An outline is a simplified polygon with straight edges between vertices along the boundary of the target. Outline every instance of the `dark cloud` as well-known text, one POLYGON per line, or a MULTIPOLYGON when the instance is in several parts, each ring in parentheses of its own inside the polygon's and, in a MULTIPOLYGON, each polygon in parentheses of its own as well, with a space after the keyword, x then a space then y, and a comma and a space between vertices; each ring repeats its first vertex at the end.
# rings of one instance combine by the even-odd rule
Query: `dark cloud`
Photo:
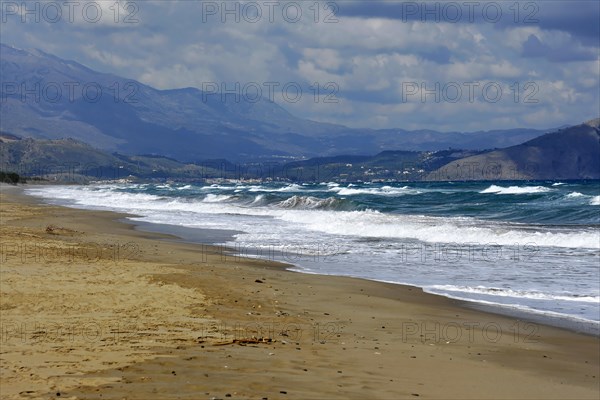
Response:
POLYGON ((558 30, 567 32, 580 39, 584 45, 600 47, 600 25, 598 21, 600 20, 600 2, 596 0, 589 0, 587 1, 571 1, 561 2, 555 1, 539 2, 540 6, 540 10, 539 25, 541 29, 550 30, 558 30))
POLYGON ((475 2, 451 1, 378 1, 366 2, 344 1, 338 3, 338 15, 363 18, 370 17, 393 19, 405 22, 419 21, 429 23, 489 24, 499 28, 512 28, 520 26, 536 26, 545 30, 558 30, 567 32, 576 37, 588 46, 599 46, 600 36, 600 2, 594 0, 561 1, 534 1, 508 2, 485 1, 475 2))
POLYGON ((443 120, 446 128, 476 130, 492 124, 496 127, 530 126, 537 127, 564 123, 565 117, 576 118, 597 112, 599 102, 598 39, 598 1, 525 1, 519 3, 519 24, 514 23, 514 0, 501 2, 503 16, 494 24, 494 6, 488 6, 485 17, 481 12, 486 2, 480 1, 471 23, 467 10, 457 21, 450 2, 440 2, 438 15, 429 1, 429 13, 418 9, 424 3, 374 2, 331 0, 337 5, 339 22, 327 23, 313 21, 314 1, 301 2, 305 18, 298 23, 287 23, 278 11, 274 23, 263 19, 258 23, 223 21, 219 14, 206 19, 199 1, 171 2, 138 2, 137 24, 113 23, 109 8, 105 20, 93 25, 80 20, 73 23, 22 22, 19 16, 8 16, 6 23, 0 24, 0 40, 24 48, 38 48, 62 58, 75 60, 96 70, 134 79, 162 89, 193 86, 199 88, 206 82, 246 82, 299 82, 304 93, 312 94, 315 81, 322 88, 328 82, 339 83, 338 104, 327 104, 306 94, 300 103, 281 103, 293 114, 301 117, 358 126, 399 127, 431 127, 443 120), (473 81, 498 81, 506 88, 502 103, 402 102, 402 82, 427 82, 427 88, 455 81, 461 84, 473 81), (535 106, 513 101, 512 84, 535 81, 540 89, 535 106), (434 23, 445 18, 457 23, 434 23))

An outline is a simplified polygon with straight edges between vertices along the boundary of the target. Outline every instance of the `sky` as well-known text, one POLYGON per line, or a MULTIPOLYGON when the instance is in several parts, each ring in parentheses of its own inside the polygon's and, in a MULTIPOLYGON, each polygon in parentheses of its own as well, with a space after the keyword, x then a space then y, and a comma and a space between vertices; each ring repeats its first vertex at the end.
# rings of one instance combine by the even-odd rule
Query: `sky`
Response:
POLYGON ((0 42, 22 48, 34 48, 83 64, 98 71, 113 73, 161 89, 194 87, 208 91, 225 90, 250 99, 272 99, 296 116, 355 127, 421 129, 448 131, 472 131, 522 127, 548 128, 579 123, 600 116, 600 1, 427 1, 411 2, 389 1, 114 1, 1 1, 0 42))

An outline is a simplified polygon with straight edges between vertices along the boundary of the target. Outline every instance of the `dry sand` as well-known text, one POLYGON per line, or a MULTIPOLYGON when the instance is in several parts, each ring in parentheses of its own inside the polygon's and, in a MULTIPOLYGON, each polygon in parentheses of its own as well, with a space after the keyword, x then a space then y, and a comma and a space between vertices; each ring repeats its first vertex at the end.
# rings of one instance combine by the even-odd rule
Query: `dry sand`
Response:
POLYGON ((221 254, 217 248, 165 241, 166 235, 140 232, 119 220, 125 216, 113 213, 86 211, 39 204, 15 190, 2 187, 1 204, 0 334, 0 398, 155 399, 247 398, 290 399, 397 399, 401 398, 458 399, 512 398, 555 399, 600 398, 600 350, 598 338, 465 308, 460 302, 427 294, 416 288, 348 278, 308 275, 286 271, 278 263, 243 259, 221 254))

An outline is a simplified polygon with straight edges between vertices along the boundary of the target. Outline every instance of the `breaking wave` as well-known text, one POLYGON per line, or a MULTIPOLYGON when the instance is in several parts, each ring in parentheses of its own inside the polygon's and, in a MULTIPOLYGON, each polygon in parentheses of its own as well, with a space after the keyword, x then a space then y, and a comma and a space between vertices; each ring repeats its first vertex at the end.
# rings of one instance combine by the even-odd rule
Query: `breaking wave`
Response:
POLYGON ((513 186, 505 187, 494 185, 492 185, 478 193, 485 194, 526 194, 543 193, 551 191, 552 189, 542 186, 513 186))
POLYGON ((349 209, 350 204, 346 201, 333 197, 329 197, 324 199, 310 196, 301 196, 295 195, 287 199, 278 203, 278 207, 289 209, 307 209, 336 210, 349 209))
POLYGON ((360 194, 368 195, 389 196, 393 196, 413 194, 417 194, 421 193, 420 191, 410 188, 407 186, 402 187, 398 187, 384 186, 380 188, 361 188, 355 189, 350 186, 354 186, 349 184, 349 187, 344 188, 338 187, 332 187, 329 191, 335 192, 339 195, 362 195, 360 194))

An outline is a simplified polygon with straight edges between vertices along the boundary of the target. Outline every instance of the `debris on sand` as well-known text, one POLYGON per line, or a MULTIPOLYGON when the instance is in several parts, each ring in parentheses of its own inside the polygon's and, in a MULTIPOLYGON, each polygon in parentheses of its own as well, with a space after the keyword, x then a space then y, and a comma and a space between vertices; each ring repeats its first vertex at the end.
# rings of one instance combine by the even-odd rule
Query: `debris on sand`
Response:
POLYGON ((238 344, 243 346, 249 344, 267 344, 272 343, 275 341, 273 339, 264 337, 259 338, 253 337, 249 338, 235 339, 223 342, 218 342, 213 344, 213 346, 221 346, 225 345, 238 344))

